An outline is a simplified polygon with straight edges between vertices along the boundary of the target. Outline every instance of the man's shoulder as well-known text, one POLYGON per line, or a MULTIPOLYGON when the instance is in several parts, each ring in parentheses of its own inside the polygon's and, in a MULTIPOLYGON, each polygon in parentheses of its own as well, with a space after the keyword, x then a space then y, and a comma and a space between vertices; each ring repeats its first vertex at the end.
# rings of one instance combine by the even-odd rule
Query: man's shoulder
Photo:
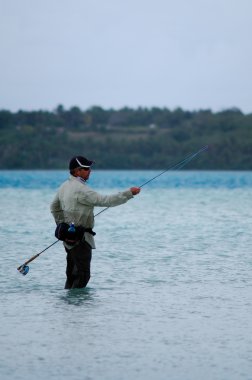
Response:
POLYGON ((65 187, 66 186, 68 186, 69 182, 70 182, 68 178, 67 180, 66 180, 60 185, 59 190, 65 187))

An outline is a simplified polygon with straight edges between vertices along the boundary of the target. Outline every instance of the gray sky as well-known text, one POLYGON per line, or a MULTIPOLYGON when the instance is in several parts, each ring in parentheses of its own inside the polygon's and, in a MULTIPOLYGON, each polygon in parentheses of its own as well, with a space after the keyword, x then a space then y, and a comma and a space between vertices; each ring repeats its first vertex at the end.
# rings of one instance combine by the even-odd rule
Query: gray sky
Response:
POLYGON ((252 113, 252 0, 0 0, 0 109, 19 110, 45 109, 54 110, 58 104, 62 104, 67 108, 74 106, 84 109, 97 104, 104 108, 139 107, 167 107, 171 109, 178 107, 189 110, 194 110, 210 108, 216 111, 236 106, 246 113, 252 113))

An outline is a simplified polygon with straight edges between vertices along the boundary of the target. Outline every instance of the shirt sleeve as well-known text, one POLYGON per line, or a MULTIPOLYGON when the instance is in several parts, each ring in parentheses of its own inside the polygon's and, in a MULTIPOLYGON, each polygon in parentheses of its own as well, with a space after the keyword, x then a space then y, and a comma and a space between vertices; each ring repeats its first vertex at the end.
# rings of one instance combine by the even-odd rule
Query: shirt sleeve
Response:
POLYGON ((55 221, 57 224, 63 221, 63 209, 62 211, 61 206, 59 198, 58 193, 57 193, 54 198, 50 206, 50 209, 55 221))
POLYGON ((85 190, 84 191, 80 191, 78 195, 78 201, 83 204, 90 206, 105 207, 112 207, 120 205, 126 203, 129 199, 133 198, 133 196, 130 190, 128 190, 111 195, 102 195, 93 190, 89 188, 85 188, 85 190))

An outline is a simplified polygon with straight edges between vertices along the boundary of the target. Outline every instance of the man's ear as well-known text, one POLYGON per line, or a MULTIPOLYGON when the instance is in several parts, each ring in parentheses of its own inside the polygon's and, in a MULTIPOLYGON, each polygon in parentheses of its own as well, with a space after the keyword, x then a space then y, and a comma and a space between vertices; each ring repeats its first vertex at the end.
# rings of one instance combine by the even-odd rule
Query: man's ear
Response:
POLYGON ((78 168, 75 168, 72 173, 73 173, 73 176, 77 176, 78 168))

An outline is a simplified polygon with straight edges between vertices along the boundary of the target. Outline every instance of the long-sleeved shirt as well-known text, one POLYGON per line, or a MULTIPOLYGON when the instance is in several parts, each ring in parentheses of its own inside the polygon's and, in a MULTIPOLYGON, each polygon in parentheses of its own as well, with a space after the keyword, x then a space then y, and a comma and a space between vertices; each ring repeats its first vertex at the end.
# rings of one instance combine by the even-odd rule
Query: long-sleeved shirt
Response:
MULTIPOLYGON (((69 179, 62 184, 56 194, 51 204, 50 208, 56 224, 63 222, 70 224, 73 223, 77 226, 82 226, 86 228, 94 228, 94 215, 93 211, 95 206, 102 207, 111 207, 123 204, 133 197, 132 192, 128 190, 111 195, 102 195, 93 190, 80 178, 71 175, 69 179)), ((93 236, 89 233, 85 231, 85 240, 90 244, 92 248, 95 248, 95 244, 93 236)))

